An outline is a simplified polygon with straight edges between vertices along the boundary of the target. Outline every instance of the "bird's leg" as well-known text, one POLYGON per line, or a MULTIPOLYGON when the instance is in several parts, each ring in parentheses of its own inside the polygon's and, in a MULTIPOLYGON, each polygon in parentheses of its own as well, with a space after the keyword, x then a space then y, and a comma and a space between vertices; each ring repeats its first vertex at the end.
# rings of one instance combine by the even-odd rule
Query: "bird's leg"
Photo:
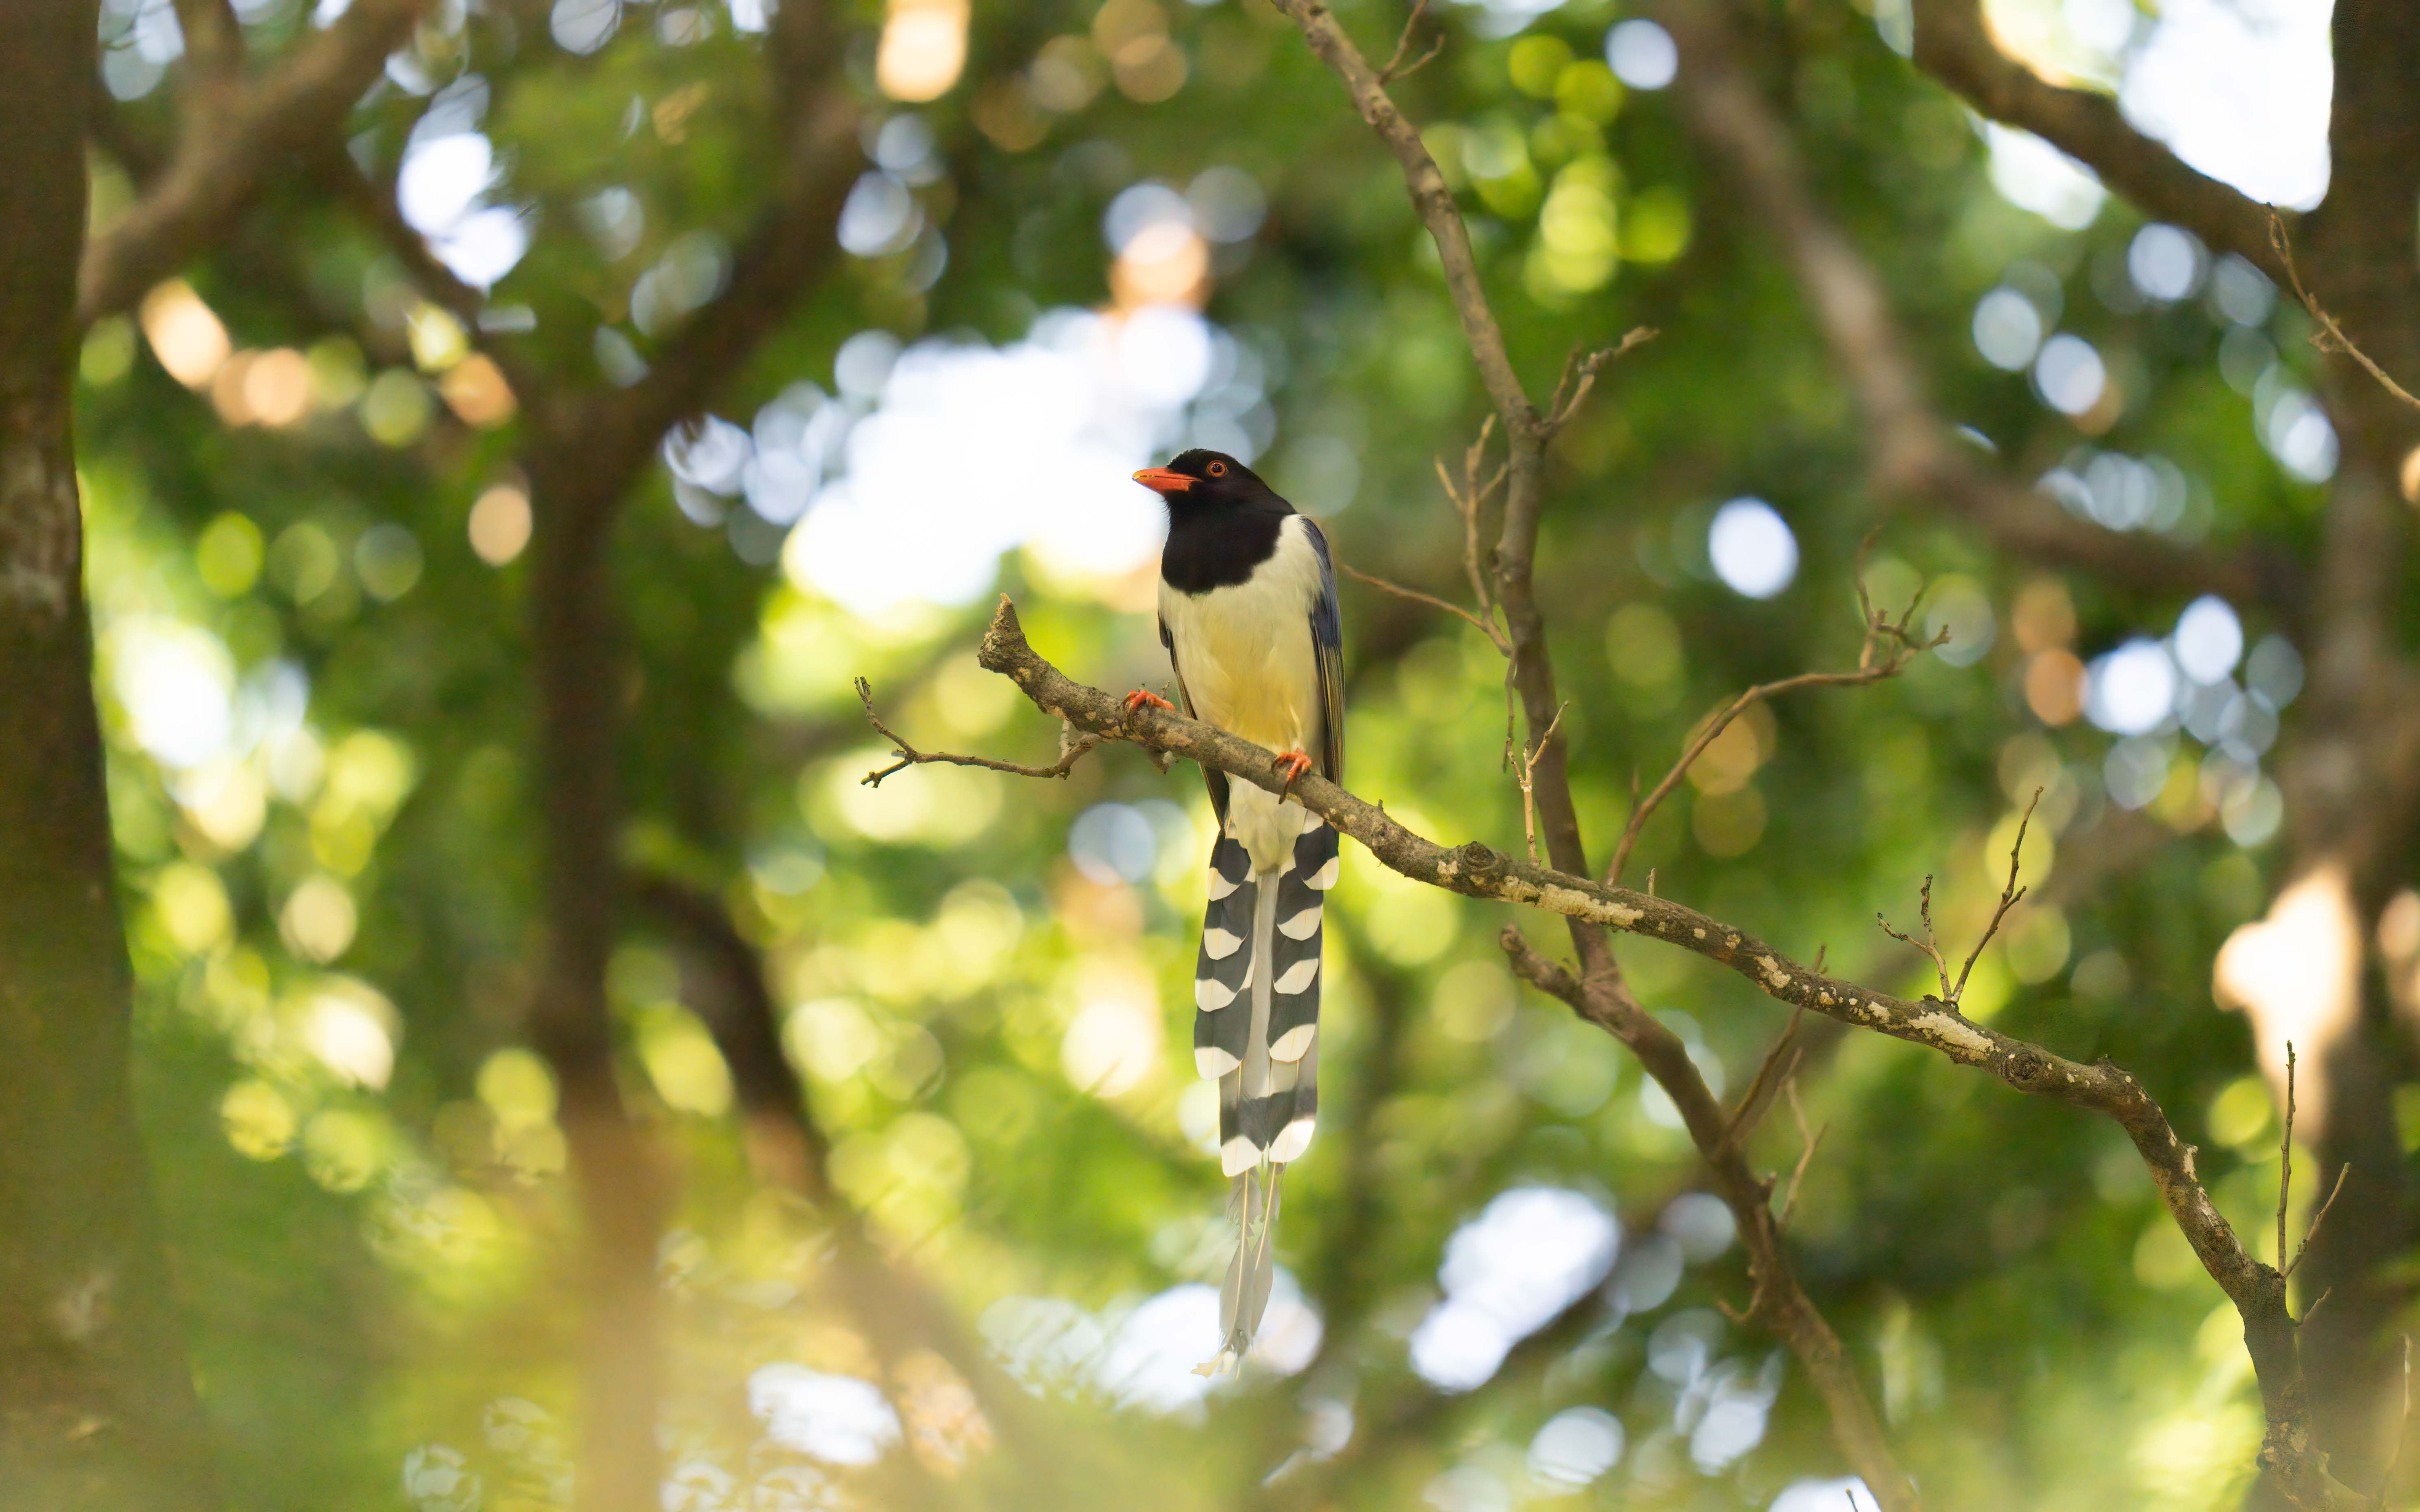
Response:
POLYGON ((1273 764, 1274 769, 1283 776, 1285 788, 1289 791, 1295 781, 1312 766, 1312 759, 1298 746, 1277 756, 1273 764))
POLYGON ((1126 695, 1123 702, 1126 710, 1131 713, 1146 705, 1159 709, 1173 712, 1174 705, 1165 699, 1146 689, 1139 687, 1126 695))

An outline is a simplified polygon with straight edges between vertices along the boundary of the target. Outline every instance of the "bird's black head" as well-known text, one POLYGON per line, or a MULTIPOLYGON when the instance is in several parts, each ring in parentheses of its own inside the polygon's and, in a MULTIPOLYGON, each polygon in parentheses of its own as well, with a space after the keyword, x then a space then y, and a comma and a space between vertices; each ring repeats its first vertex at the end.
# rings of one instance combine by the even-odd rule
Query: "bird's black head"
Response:
POLYGON ((1134 480, 1160 494, 1173 516, 1239 508, 1284 513, 1289 506, 1240 460, 1222 453, 1198 448, 1180 453, 1166 467, 1146 469, 1133 474, 1134 480))

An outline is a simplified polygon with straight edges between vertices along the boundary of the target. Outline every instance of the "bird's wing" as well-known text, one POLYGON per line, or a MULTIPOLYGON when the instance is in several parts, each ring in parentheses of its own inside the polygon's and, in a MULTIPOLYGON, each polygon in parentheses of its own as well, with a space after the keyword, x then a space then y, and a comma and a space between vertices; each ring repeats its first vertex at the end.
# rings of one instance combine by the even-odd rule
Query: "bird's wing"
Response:
POLYGON ((1339 783, 1342 781, 1344 748, 1344 687, 1342 676, 1341 614, 1332 559, 1322 531, 1307 517, 1298 517, 1318 556, 1321 569, 1321 588, 1310 614, 1310 628, 1313 639, 1324 718, 1322 749, 1323 775, 1339 783))
MULTIPOLYGON (((1171 658, 1171 670, 1175 677, 1183 709, 1187 717, 1200 718, 1186 685, 1175 654, 1172 637, 1164 615, 1158 621, 1159 637, 1171 658)), ((1227 813, 1229 795, 1229 780, 1226 774, 1205 765, 1202 769, 1217 819, 1223 830, 1227 813)))

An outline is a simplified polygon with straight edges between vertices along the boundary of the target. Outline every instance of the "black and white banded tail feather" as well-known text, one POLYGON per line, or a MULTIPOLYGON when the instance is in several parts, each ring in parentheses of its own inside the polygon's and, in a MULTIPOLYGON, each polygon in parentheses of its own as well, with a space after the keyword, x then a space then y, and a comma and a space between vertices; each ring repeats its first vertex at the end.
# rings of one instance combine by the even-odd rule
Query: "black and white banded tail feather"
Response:
POLYGON ((1340 872, 1339 834, 1326 821, 1289 803, 1283 810, 1302 826, 1285 848, 1276 872, 1255 872, 1243 843, 1223 833, 1211 854, 1208 904, 1195 980, 1197 1069, 1219 1085, 1219 1149, 1223 1172, 1235 1182, 1230 1209, 1238 1229, 1237 1250, 1222 1292, 1222 1348, 1213 1369, 1248 1350, 1265 1309, 1273 1273, 1272 1237, 1281 1169, 1307 1150, 1316 1124, 1318 1026, 1325 897, 1340 872))

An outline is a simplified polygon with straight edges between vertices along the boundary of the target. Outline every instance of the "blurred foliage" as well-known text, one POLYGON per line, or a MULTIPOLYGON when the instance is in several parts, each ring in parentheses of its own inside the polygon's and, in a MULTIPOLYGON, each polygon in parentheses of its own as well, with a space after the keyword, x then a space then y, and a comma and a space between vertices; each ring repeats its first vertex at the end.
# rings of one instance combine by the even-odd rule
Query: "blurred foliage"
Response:
MULTIPOLYGON (((677 505, 659 471, 617 528, 633 860, 704 885, 763 951, 835 1174, 884 1240, 978 1319, 1096 1457, 1104 1505, 1766 1507, 1785 1486, 1838 1473, 1819 1407, 1771 1345, 1722 1319, 1747 1294, 1736 1251, 1690 1202, 1695 1158, 1674 1117, 1606 1037, 1516 990, 1492 941, 1503 913, 1347 861, 1331 947, 1330 1119, 1290 1184, 1280 1255, 1326 1329, 1301 1373, 1125 1405, 1085 1341, 1213 1275, 1222 1192, 1184 1049, 1208 807, 1188 777, 1112 748, 1060 785, 947 767, 865 787, 882 744, 861 724, 849 678, 920 744, 1044 760, 1056 733, 971 663, 986 600, 860 617, 783 570, 781 527, 677 505), (1408 1367, 1406 1338, 1435 1301, 1447 1241, 1503 1191, 1583 1194, 1620 1220, 1616 1302, 1586 1302, 1474 1390, 1440 1396, 1408 1367), (1620 1460, 1585 1489, 1559 1489, 1540 1427, 1567 1408, 1612 1414, 1620 1460)), ((232 1506, 535 1508, 561 1504, 578 1257, 543 1063, 520 1046, 535 930, 524 424, 466 341, 341 209, 299 193, 187 275, 242 368, 188 390, 122 318, 92 332, 82 428, 118 854, 142 984, 140 1087, 232 1506)), ((1877 514, 1841 385, 1762 229, 1745 220, 1683 138, 1668 93, 1625 87, 1605 66, 1610 0, 1514 13, 1443 7, 1444 55, 1396 87, 1455 179, 1518 364, 1652 324, 1560 442, 1541 558, 1584 821, 1600 851, 1698 719, 1743 685, 1855 656, 1858 543, 1880 527, 1866 572, 1879 597, 1927 585, 1956 656, 1928 655, 1904 678, 1783 702, 1730 738, 1648 830, 1631 873, 1807 957, 1896 991, 1920 991, 1922 964, 1875 931, 1931 872, 1945 936, 1970 939, 1998 889, 2012 813, 2038 784, 2047 821, 2025 860, 2035 893, 1980 966, 1967 1005, 2007 1029, 2138 1073, 2201 1148, 2215 1194, 2259 1244, 2274 1126, 2240 1022, 2210 1002, 2208 963, 2267 894, 2266 834, 2231 836, 2182 736, 2159 736, 2156 797, 2129 810, 2108 796, 2110 737, 2026 688, 2040 659, 2168 633, 2181 606, 2041 575, 1941 517, 1877 514), (1794 533, 1796 576, 1761 602, 1717 579, 1704 546, 1713 508, 1769 500, 1794 533)), ((1474 435, 1482 405, 1394 166, 1278 16, 1254 4, 976 8, 964 78, 916 109, 930 152, 898 178, 925 228, 909 245, 846 260, 713 404, 745 418, 867 330, 1006 345, 1054 309, 1118 300, 1099 225, 1128 186, 1240 168, 1266 194, 1265 219, 1211 249, 1204 315, 1249 352, 1264 392, 1232 415, 1280 487, 1321 505, 1343 559, 1448 595, 1462 581, 1432 461, 1474 435)), ((1900 1452, 1935 1503, 1968 1507, 2217 1505, 2248 1470, 2260 1421, 2230 1316, 2169 1225, 2118 1132, 1873 1037, 1814 1036, 1803 1096, 1825 1139, 1791 1232, 1817 1298, 1867 1371, 1900 1452)), ((2179 533, 2288 537, 2309 519, 2317 491, 2267 455, 2224 344, 2299 353, 2293 316, 2234 322, 2201 298, 2158 302, 2127 283, 2134 221, 2117 202, 2066 231, 2002 199, 1968 120, 1847 6, 1793 6, 1771 81, 1815 164, 1818 193, 1879 265, 1946 405, 2013 469, 2085 466, 2078 449, 2174 459, 2179 533), (2110 399, 2078 421, 1983 360, 1970 332, 1978 300, 2017 285, 2111 375, 2110 399)), ((752 8, 633 4, 584 56, 563 46, 566 8, 451 7, 358 111, 350 149, 382 179, 431 102, 483 79, 501 202, 528 208, 529 251, 496 287, 529 352, 579 384, 604 382, 677 320, 633 314, 640 277, 743 232, 772 168, 752 8)), ((819 1282, 816 1218, 749 1173, 729 1076, 682 1000, 675 943, 632 915, 614 961, 628 1094, 679 1170, 667 1507, 813 1505, 883 1427, 785 1431, 774 1407, 796 1381, 867 1369, 866 1342, 819 1282)), ((1348 584, 1355 789, 1444 841, 1518 845, 1496 652, 1455 621, 1348 584)), ((1031 548, 1003 558, 1035 643, 1102 687, 1166 680, 1140 573, 1084 574, 1031 548)), ((1689 959, 1632 946, 1640 992, 1735 1092, 1782 1016, 1741 982, 1689 959)), ((939 1388, 906 1408, 912 1451, 946 1473, 992 1453, 939 1388)), ((245 9, 262 48, 296 26, 296 0, 245 9)), ((1016 454, 957 458, 971 490, 1025 465, 1016 454)), ((876 129, 871 8, 849 42, 876 129)), ((1374 55, 1401 18, 1340 4, 1374 55)), ((163 128, 178 75, 120 110, 163 128)), ((1787 1117, 1756 1148, 1786 1169, 1800 1150, 1787 1117)))

